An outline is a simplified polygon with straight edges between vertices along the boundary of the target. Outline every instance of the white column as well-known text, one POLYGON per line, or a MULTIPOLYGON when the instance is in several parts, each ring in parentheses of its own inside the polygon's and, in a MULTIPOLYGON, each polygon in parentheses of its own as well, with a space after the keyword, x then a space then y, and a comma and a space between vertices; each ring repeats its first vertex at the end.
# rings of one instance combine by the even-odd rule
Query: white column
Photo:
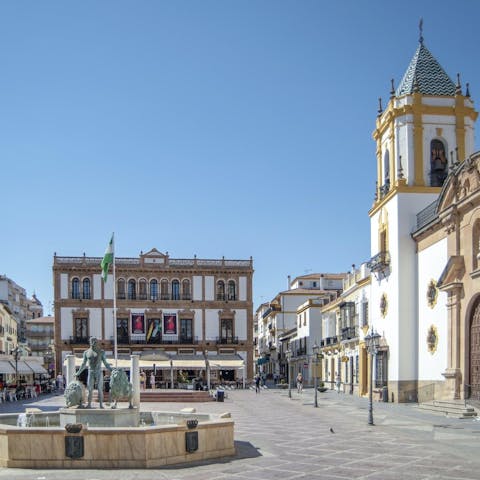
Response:
POLYGON ((130 379, 132 385, 133 393, 133 397, 132 402, 134 407, 140 407, 140 378, 139 361, 140 355, 131 355, 130 379))
POLYGON ((66 385, 68 386, 71 382, 75 381, 75 375, 76 371, 75 364, 75 356, 71 354, 70 354, 66 356, 67 361, 66 368, 66 385))

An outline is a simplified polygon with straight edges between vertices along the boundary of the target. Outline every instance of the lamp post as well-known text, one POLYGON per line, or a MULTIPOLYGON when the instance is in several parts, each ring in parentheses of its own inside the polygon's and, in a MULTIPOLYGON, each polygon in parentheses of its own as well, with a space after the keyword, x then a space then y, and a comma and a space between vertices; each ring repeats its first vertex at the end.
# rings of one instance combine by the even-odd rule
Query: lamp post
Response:
POLYGON ((288 397, 291 398, 292 398, 291 393, 291 386, 290 367, 290 362, 292 355, 292 353, 290 349, 289 349, 285 352, 287 363, 287 368, 288 388, 288 397))
POLYGON ((365 336, 365 341, 370 358, 370 367, 369 390, 368 413, 368 425, 374 425, 373 416, 373 359, 377 352, 379 344, 380 335, 371 328, 370 332, 365 336))
POLYGON ((18 345, 11 351, 11 353, 14 357, 15 363, 15 381, 17 388, 18 386, 18 361, 20 353, 20 349, 18 345))
POLYGON ((316 341, 315 341, 312 347, 312 351, 314 356, 315 371, 314 372, 314 408, 318 408, 318 374, 317 369, 318 371, 319 346, 316 341))

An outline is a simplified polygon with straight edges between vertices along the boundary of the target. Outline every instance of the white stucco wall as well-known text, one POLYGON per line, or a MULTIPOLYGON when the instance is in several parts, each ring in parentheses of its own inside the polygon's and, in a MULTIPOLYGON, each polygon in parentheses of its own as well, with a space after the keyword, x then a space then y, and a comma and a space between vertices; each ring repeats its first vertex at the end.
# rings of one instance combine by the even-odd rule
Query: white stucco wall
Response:
POLYGON ((102 278, 100 274, 96 274, 94 275, 93 276, 93 300, 97 300, 102 298, 102 282, 103 282, 102 278))
POLYGON ((214 281, 214 277, 212 276, 206 276, 204 277, 205 281, 205 299, 206 301, 210 301, 214 300, 215 288, 214 281))
POLYGON ((61 275, 60 273, 60 295, 61 299, 67 299, 68 297, 68 286, 69 288, 68 281, 68 274, 66 274, 62 273, 61 275))
POLYGON ((61 340, 68 340, 73 334, 72 308, 62 307, 60 309, 61 336, 61 340))
POLYGON ((235 336, 237 336, 240 341, 247 340, 247 311, 244 309, 236 309, 235 312, 235 336))
POLYGON ((107 280, 104 285, 104 298, 113 300, 114 285, 113 284, 113 275, 108 275, 107 280))
POLYGON ((200 342, 203 338, 203 313, 202 309, 194 309, 194 330, 193 335, 197 337, 200 342))
MULTIPOLYGON (((385 339, 389 347, 388 376, 389 381, 410 380, 417 378, 418 372, 418 353, 417 344, 418 340, 417 297, 417 271, 415 243, 410 236, 416 223, 416 214, 436 198, 437 194, 417 194, 409 193, 396 195, 385 207, 388 216, 383 215, 384 220, 388 217, 388 247, 391 259, 390 275, 386 278, 378 278, 372 274, 371 283, 371 295, 369 304, 370 322, 374 327, 385 339), (386 294, 388 307, 385 319, 380 314, 380 303, 382 294, 386 294)), ((378 232, 380 211, 371 218, 372 256, 379 252, 378 239, 378 232)))
POLYGON ((448 260, 447 249, 447 240, 446 238, 418 253, 418 262, 418 334, 419 380, 444 380, 442 373, 447 369, 447 335, 448 317, 446 304, 448 295, 444 292, 438 292, 437 302, 433 308, 428 305, 427 296, 428 286, 432 280, 437 281, 441 274, 448 260), (433 324, 438 332, 438 341, 437 350, 433 353, 429 352, 427 346, 427 332, 433 324))
MULTIPOLYGON (((89 308, 89 335, 101 339, 102 337, 102 309, 98 308, 89 308)), ((112 314, 110 310, 110 315, 105 319, 109 318, 111 324, 112 320, 112 314)))
POLYGON ((205 330, 206 330, 205 334, 206 340, 213 340, 219 336, 219 330, 218 309, 212 310, 214 309, 206 309, 205 312, 205 330))
MULTIPOLYGON (((105 339, 108 340, 114 336, 114 327, 113 312, 113 308, 105 308, 104 310, 105 332, 105 339)), ((101 334, 101 326, 100 328, 100 333, 98 333, 99 337, 101 334)), ((99 308, 99 315, 101 315, 101 311, 99 308)), ((97 325, 101 325, 100 320, 97 325)))
POLYGON ((247 299, 247 277, 243 276, 239 277, 239 291, 238 293, 240 302, 241 301, 246 301, 247 299))
POLYGON ((201 276, 193 276, 193 286, 192 284, 193 292, 193 300, 198 301, 204 300, 203 299, 203 277, 201 276))

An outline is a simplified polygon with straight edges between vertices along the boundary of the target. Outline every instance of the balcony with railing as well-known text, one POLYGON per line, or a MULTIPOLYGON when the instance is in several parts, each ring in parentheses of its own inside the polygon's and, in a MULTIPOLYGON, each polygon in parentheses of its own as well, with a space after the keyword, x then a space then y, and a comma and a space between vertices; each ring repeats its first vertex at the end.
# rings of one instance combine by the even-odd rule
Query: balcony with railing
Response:
POLYGON ((306 354, 306 347, 298 347, 294 352, 293 356, 296 357, 305 356, 306 354))
POLYGON ((390 255, 388 251, 382 251, 372 257, 368 263, 368 266, 372 272, 380 272, 385 270, 389 267, 390 263, 390 255))
POLYGON ((341 330, 341 341, 345 341, 353 339, 358 338, 358 330, 356 326, 351 327, 343 328, 341 330))
MULTIPOLYGON (((117 338, 117 343, 121 345, 185 345, 195 345, 199 343, 198 337, 194 336, 181 336, 177 338, 156 340, 155 342, 148 342, 143 338, 136 338, 132 339, 127 336, 122 336, 117 338)), ((114 339, 111 337, 111 341, 113 344, 114 339)))
POLYGON ((70 336, 69 342, 71 345, 76 344, 88 344, 89 342, 89 337, 79 336, 70 336))
POLYGON ((432 203, 422 210, 416 215, 416 230, 419 230, 433 221, 438 217, 437 213, 438 199, 432 203))
POLYGON ((231 344, 237 344, 239 343, 238 338, 238 336, 229 336, 225 337, 216 337, 216 344, 222 344, 220 345, 231 344))
POLYGON ((327 337, 321 340, 321 346, 327 346, 334 345, 338 343, 338 336, 334 336, 330 337, 327 337))

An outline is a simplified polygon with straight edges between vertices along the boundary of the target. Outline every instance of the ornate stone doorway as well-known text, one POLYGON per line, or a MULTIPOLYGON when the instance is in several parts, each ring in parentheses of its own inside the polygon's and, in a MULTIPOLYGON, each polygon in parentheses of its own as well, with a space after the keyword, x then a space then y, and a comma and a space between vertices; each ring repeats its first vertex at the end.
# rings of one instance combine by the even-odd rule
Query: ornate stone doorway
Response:
POLYGON ((467 387, 468 387, 466 392, 468 397, 475 400, 480 400, 480 300, 477 300, 470 323, 469 348, 470 346, 470 368, 469 381, 467 387))

